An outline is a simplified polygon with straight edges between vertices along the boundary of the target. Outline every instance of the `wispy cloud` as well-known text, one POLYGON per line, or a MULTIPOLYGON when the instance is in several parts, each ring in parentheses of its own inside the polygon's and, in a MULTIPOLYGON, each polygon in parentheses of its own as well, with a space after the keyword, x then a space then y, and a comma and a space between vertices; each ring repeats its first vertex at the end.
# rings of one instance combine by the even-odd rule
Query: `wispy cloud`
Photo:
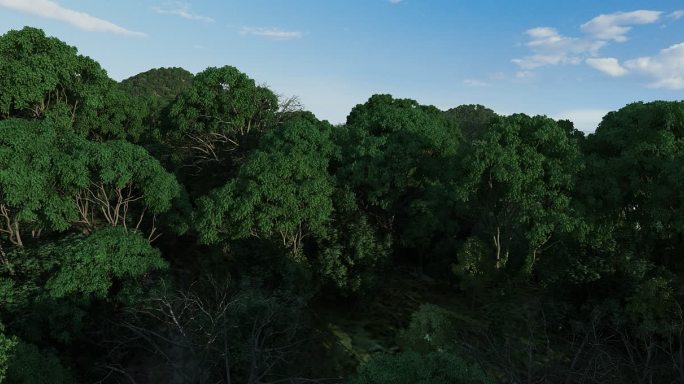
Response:
MULTIPOLYGON (((550 27, 539 27, 526 30, 528 40, 524 45, 531 51, 531 55, 511 60, 522 70, 528 72, 541 67, 567 64, 568 65, 576 65, 584 63, 611 76, 625 76, 629 70, 625 68, 614 58, 602 58, 598 57, 600 50, 612 42, 622 43, 628 40, 628 33, 632 30, 633 26, 654 23, 661 19, 663 11, 638 10, 630 12, 618 12, 610 14, 603 14, 593 18, 579 27, 584 34, 576 37, 564 36, 555 29, 550 27)), ((684 11, 681 16, 676 11, 669 15, 672 18, 684 17, 684 11)))
POLYGON ((603 14, 596 17, 581 26, 582 31, 597 39, 609 41, 623 42, 627 40, 627 33, 631 30, 633 25, 651 24, 659 20, 662 12, 658 11, 642 10, 628 12, 619 12, 611 14, 603 14))
POLYGON ((466 85, 472 87, 487 87, 492 86, 492 84, 488 82, 476 79, 464 79, 463 82, 466 85))
POLYGON ((287 31, 276 28, 250 27, 243 27, 240 32, 243 35, 252 35, 266 38, 276 40, 288 40, 302 38, 304 34, 299 31, 287 31))
POLYGON ((186 19, 207 22, 214 22, 214 19, 210 17, 197 14, 190 11, 190 7, 188 4, 180 2, 174 2, 169 4, 164 8, 156 6, 151 8, 157 13, 162 14, 166 14, 178 16, 186 19))
POLYGON ((525 80, 529 79, 534 78, 535 74, 534 72, 530 71, 526 71, 522 70, 524 71, 517 71, 515 75, 516 79, 521 80, 525 80))
POLYGON ((398 4, 402 2, 404 0, 387 0, 389 3, 394 4, 398 4))
POLYGON ((129 30, 109 21, 92 16, 86 13, 77 11, 63 7, 55 1, 47 0, 0 0, 0 7, 3 7, 45 18, 66 22, 78 28, 89 31, 109 32, 122 35, 137 36, 147 36, 143 33, 129 30))
POLYGON ((473 77, 464 79, 463 84, 470 87, 489 87, 501 82, 507 80, 506 74, 502 72, 494 72, 489 74, 483 78, 475 78, 473 77))
POLYGON ((677 20, 683 17, 684 17, 684 10, 678 10, 671 12, 667 17, 671 19, 677 20))
POLYGON ((618 77, 630 74, 638 74, 649 77, 653 79, 649 85, 652 88, 660 88, 676 90, 684 89, 684 42, 682 42, 660 51, 657 55, 640 57, 628 60, 622 64, 615 58, 597 58, 587 59, 587 64, 600 71, 614 77, 618 77))
POLYGON ((683 42, 662 50, 655 56, 640 57, 635 59, 629 60, 624 63, 625 68, 633 72, 645 75, 654 79, 649 85, 653 88, 661 88, 677 90, 684 89, 684 42, 683 42))
POLYGON ((620 65, 619 61, 615 58, 590 58, 586 60, 587 64, 592 67, 613 77, 618 77, 626 75, 629 71, 627 69, 620 65))
POLYGON ((581 63, 583 57, 587 55, 595 55, 601 47, 605 46, 605 42, 587 39, 563 36, 556 29, 548 27, 537 27, 526 31, 529 41, 525 44, 534 54, 518 59, 511 60, 521 68, 525 70, 529 70, 548 65, 569 64, 577 64, 581 63))
MULTIPOLYGON (((655 55, 639 57, 628 60, 621 64, 617 58, 590 58, 585 61, 590 66, 613 77, 619 77, 631 74, 641 75, 652 79, 648 86, 652 88, 658 88, 678 90, 684 89, 684 42, 663 49, 655 55)), ((636 11, 627 13, 618 13, 610 15, 602 15, 582 25, 583 31, 591 33, 600 38, 608 39, 619 42, 623 42, 627 40, 626 34, 630 29, 629 25, 654 23, 661 18, 664 12, 652 11, 636 11)), ((667 14, 667 18, 676 20, 684 17, 684 10, 678 10, 667 14)))

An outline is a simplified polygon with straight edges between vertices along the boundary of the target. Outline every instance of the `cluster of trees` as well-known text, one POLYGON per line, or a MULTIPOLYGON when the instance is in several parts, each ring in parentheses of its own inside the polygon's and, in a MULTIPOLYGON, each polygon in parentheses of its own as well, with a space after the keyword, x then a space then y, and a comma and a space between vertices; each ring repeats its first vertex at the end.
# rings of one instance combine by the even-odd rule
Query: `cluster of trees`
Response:
POLYGON ((447 111, 386 95, 376 95, 352 109, 345 124, 333 126, 230 66, 209 68, 195 75, 179 68, 154 69, 118 83, 110 79, 98 63, 39 30, 29 27, 0 36, 0 383, 335 383, 672 383, 684 381, 684 315, 680 304, 684 294, 684 147, 684 102, 633 103, 606 116, 594 134, 586 136, 569 122, 519 114, 503 117, 480 105, 464 105, 447 111))

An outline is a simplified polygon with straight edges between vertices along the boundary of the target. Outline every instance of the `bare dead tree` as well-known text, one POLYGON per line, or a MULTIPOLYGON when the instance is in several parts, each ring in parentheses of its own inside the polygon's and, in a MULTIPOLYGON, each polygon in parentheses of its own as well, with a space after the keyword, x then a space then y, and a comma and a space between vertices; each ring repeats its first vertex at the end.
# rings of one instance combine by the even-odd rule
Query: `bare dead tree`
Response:
POLYGON ((199 167, 204 164, 214 162, 222 162, 229 153, 237 151, 240 146, 238 137, 234 135, 229 135, 226 133, 209 132, 205 133, 189 133, 185 136, 188 140, 189 144, 180 147, 185 150, 190 154, 191 162, 184 166, 191 167, 199 167))
POLYGON ((90 232, 98 227, 103 223, 113 226, 120 226, 128 230, 142 231, 142 225, 146 217, 151 216, 146 222, 150 224, 148 231, 148 240, 152 242, 162 234, 157 233, 156 220, 156 215, 148 213, 144 206, 134 218, 130 217, 134 203, 140 201, 143 197, 130 181, 122 187, 108 185, 101 182, 97 182, 78 192, 73 200, 79 215, 79 219, 76 223, 82 225, 85 232, 90 232), (131 228, 130 223, 136 223, 131 228))
POLYGON ((296 112, 304 111, 304 105, 299 97, 295 95, 291 96, 286 96, 282 94, 277 94, 279 105, 277 114, 278 118, 277 119, 278 123, 282 123, 286 115, 296 112))
POLYGON ((475 332, 462 331, 455 343, 480 364, 494 368, 510 383, 553 383, 576 384, 632 383, 645 384, 682 382, 684 357, 681 338, 684 328, 681 319, 672 324, 673 332, 643 332, 624 324, 616 323, 602 310, 595 310, 588 321, 571 322, 572 327, 550 330, 543 307, 533 307, 523 317, 513 316, 505 319, 485 317, 487 324, 499 324, 504 320, 511 326, 510 330, 495 332, 487 326, 475 332))
MULTIPOLYGON (((243 139, 255 132, 262 132, 269 127, 273 120, 265 116, 273 110, 273 106, 262 102, 251 115, 239 120, 234 121, 229 118, 205 114, 198 114, 197 119, 206 123, 210 123, 217 128, 210 131, 201 131, 195 130, 184 134, 185 143, 178 145, 180 149, 185 150, 189 163, 184 164, 185 167, 196 168, 199 172, 201 168, 209 163, 222 162, 231 157, 240 156, 243 139)), ((232 105, 230 113, 234 116, 241 116, 242 112, 232 105)))
MULTIPOLYGON (((130 336, 118 349, 143 346, 148 352, 164 362, 164 366, 170 369, 172 376, 171 382, 216 383, 235 383, 238 377, 243 382, 251 384, 301 383, 320 383, 327 380, 319 380, 282 376, 283 369, 292 363, 298 347, 305 340, 300 337, 300 327, 297 321, 282 322, 281 307, 274 298, 262 298, 253 303, 251 295, 233 292, 228 283, 221 284, 208 280, 209 288, 199 293, 198 284, 193 284, 190 289, 165 293, 130 311, 130 319, 121 325, 130 336)), ((136 376, 127 371, 130 377, 136 376)))
POLYGON ((16 216, 16 214, 7 204, 0 203, 0 220, 3 222, 0 226, 0 233, 6 234, 10 243, 18 247, 23 247, 23 242, 21 233, 20 228, 19 221, 16 216))

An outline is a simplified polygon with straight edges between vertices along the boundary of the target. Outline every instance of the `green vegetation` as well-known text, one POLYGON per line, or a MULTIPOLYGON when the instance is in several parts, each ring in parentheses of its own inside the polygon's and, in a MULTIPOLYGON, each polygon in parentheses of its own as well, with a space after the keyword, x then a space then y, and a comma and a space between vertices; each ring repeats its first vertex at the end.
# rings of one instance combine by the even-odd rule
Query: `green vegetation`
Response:
POLYGON ((481 105, 464 105, 446 111, 388 95, 375 95, 352 109, 345 124, 334 126, 297 107, 296 99, 284 100, 234 67, 209 68, 195 75, 180 68, 153 69, 117 84, 97 63, 40 30, 29 27, 0 36, 0 383, 388 383, 672 383, 684 381, 684 261, 684 114, 684 102, 635 103, 606 115, 596 132, 586 136, 569 122, 519 114, 504 117, 481 105))

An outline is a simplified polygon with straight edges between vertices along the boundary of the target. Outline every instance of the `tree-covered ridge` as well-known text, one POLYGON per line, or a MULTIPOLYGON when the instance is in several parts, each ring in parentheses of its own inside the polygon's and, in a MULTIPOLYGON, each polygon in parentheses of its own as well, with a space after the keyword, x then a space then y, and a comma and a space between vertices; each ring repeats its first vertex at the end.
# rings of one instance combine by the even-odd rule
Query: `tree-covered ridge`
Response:
POLYGON ((132 95, 138 97, 155 97, 167 102, 173 101, 176 97, 192 84, 194 74, 182 68, 174 67, 168 68, 157 68, 146 71, 121 81, 122 88, 132 95))
POLYGON ((156 68, 117 83, 95 62, 64 43, 30 27, 0 36, 0 383, 367 383, 674 383, 684 381, 683 299, 684 203, 684 102, 634 103, 606 115, 594 134, 584 135, 568 121, 521 114, 502 116, 481 105, 463 105, 446 111, 389 95, 375 95, 352 109, 345 123, 335 126, 302 109, 294 98, 284 99, 233 66, 211 67, 194 75, 180 68, 156 68))
POLYGON ((118 84, 119 88, 137 102, 146 112, 143 123, 146 127, 142 140, 151 148, 161 140, 163 127, 170 123, 166 117, 171 104, 175 98, 191 85, 194 78, 193 74, 181 68, 157 68, 136 75, 122 81, 118 84))

